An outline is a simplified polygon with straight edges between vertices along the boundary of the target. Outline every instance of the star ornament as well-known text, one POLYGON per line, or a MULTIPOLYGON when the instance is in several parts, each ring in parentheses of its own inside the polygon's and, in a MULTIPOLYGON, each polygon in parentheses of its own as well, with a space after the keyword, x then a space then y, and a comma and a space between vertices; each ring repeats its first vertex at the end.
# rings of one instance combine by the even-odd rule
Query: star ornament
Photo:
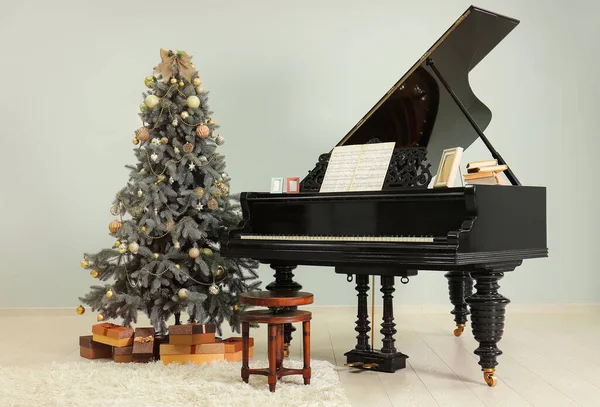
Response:
POLYGON ((196 164, 192 163, 190 164, 189 165, 189 170, 192 171, 195 169, 195 165, 196 164))
POLYGON ((192 83, 192 77, 195 71, 195 69, 188 54, 184 51, 178 51, 175 53, 170 50, 160 49, 160 54, 162 61, 156 68, 154 71, 161 74, 165 83, 173 76, 173 65, 176 64, 179 74, 192 83))

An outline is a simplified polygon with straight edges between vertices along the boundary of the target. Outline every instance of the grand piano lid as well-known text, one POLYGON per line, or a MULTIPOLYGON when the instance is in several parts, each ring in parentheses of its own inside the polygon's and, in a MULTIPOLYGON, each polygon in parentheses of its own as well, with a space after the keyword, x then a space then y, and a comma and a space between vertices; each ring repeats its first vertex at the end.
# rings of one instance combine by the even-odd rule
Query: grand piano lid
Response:
POLYGON ((436 170, 443 149, 459 146, 466 149, 478 138, 478 134, 472 127, 448 92, 427 63, 428 59, 433 60, 437 69, 473 118, 481 130, 485 130, 491 120, 491 111, 475 95, 469 85, 468 74, 495 46, 519 24, 518 20, 471 6, 456 21, 434 44, 349 132, 337 145, 364 144, 374 139, 384 142, 396 141, 396 147, 427 147, 428 160, 432 165, 432 172, 436 170))

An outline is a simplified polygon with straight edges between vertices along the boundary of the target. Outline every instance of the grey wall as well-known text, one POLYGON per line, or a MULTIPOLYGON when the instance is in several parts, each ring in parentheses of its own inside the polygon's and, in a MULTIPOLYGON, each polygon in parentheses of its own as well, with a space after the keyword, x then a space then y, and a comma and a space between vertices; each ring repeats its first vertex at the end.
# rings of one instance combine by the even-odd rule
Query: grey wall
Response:
MULTIPOLYGON (((227 143, 221 148, 227 158, 233 190, 267 190, 272 176, 304 176, 322 152, 327 152, 469 5, 470 1, 355 1, 154 1, 39 1, 4 2, 0 20, 0 78, 1 168, 0 307, 36 307, 77 306, 77 299, 94 281, 78 266, 83 252, 99 250, 112 244, 107 228, 113 196, 129 179, 124 164, 133 163, 131 137, 139 125, 138 112, 144 78, 159 61, 159 47, 190 51, 210 93, 211 107, 227 143)), ((598 220, 594 198, 599 122, 596 99, 599 87, 596 20, 600 7, 596 1, 560 1, 482 0, 476 5, 521 19, 522 24, 495 49, 471 75, 472 88, 495 115, 486 133, 524 184, 548 186, 548 220, 550 259, 529 261, 502 281, 504 293, 516 303, 600 301, 600 275, 594 262, 598 220)), ((354 304, 353 286, 327 268, 303 267, 296 274, 304 289, 315 293, 317 305, 354 304)), ((447 303, 446 283, 441 273, 424 273, 396 291, 399 303, 447 303)), ((465 157, 465 162, 488 157, 482 145, 475 145, 465 157)), ((264 265, 260 271, 265 282, 271 281, 271 270, 264 265)))

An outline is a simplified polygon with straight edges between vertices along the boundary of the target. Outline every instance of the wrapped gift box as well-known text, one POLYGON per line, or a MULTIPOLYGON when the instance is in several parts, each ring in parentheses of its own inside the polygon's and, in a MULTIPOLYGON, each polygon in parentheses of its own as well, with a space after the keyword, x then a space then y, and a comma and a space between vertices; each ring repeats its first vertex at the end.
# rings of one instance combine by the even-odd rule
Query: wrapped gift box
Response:
POLYGON ((133 346, 132 350, 133 360, 136 362, 144 362, 146 363, 151 361, 154 359, 155 339, 155 329, 152 327, 148 328, 136 328, 134 332, 133 346))
POLYGON ((211 343, 215 343, 215 332, 216 328, 215 325, 208 325, 193 323, 180 325, 173 325, 169 327, 169 343, 173 345, 195 345, 211 343))
MULTIPOLYGON (((219 342, 224 344, 225 348, 225 360, 233 362, 242 361, 242 337, 229 337, 231 338, 222 339, 218 338, 219 342)), ((251 337, 249 337, 249 357, 253 356, 254 343, 254 339, 251 337)))
POLYGON ((112 348, 113 352, 112 353, 112 358, 114 362, 121 363, 126 363, 133 362, 133 345, 129 346, 117 347, 112 348))
POLYGON ((110 359, 112 356, 112 348, 111 346, 93 341, 93 335, 88 335, 86 336, 80 336, 79 340, 80 350, 80 356, 89 359, 110 359))
POLYGON ((160 355, 178 355, 201 354, 225 354, 225 344, 221 342, 222 343, 211 343, 195 345, 184 345, 162 344, 160 346, 160 355))
POLYGON ((165 364, 174 363, 179 363, 183 364, 188 362, 198 364, 210 363, 214 361, 224 361, 224 353, 218 354, 177 354, 179 355, 171 354, 166 354, 160 356, 161 361, 165 364))
POLYGON ((131 346, 133 343, 134 329, 110 323, 101 323, 92 326, 93 341, 116 347, 131 346))

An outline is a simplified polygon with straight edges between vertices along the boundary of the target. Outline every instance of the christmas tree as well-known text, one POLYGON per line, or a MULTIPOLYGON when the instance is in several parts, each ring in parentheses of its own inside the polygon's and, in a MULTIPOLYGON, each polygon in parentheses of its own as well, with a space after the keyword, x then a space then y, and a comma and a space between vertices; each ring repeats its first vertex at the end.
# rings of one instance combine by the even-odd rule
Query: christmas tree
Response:
MULTIPOLYGON (((215 323, 221 333, 221 324, 227 319, 234 332, 239 332, 238 316, 240 309, 237 299, 239 293, 257 289, 261 285, 255 270, 259 264, 252 260, 224 258, 219 253, 220 243, 240 220, 239 196, 229 194, 229 178, 225 171, 225 158, 216 151, 225 139, 216 133, 218 127, 212 119, 208 104, 208 92, 204 91, 201 80, 190 56, 183 51, 160 50, 161 62, 145 80, 148 91, 144 93, 139 115, 143 125, 136 130, 133 142, 137 164, 125 166, 130 170, 129 182, 116 195, 110 212, 116 217, 109 225, 109 232, 115 239, 114 246, 95 253, 86 253, 80 265, 95 278, 112 283, 91 286, 89 292, 79 299, 98 313, 98 321, 122 317, 125 327, 136 322, 140 311, 147 315, 158 332, 166 332, 168 319, 174 315, 176 324, 180 324, 183 311, 189 316, 188 322, 215 323)), ((86 310, 80 305, 77 312, 82 313, 86 310)))

